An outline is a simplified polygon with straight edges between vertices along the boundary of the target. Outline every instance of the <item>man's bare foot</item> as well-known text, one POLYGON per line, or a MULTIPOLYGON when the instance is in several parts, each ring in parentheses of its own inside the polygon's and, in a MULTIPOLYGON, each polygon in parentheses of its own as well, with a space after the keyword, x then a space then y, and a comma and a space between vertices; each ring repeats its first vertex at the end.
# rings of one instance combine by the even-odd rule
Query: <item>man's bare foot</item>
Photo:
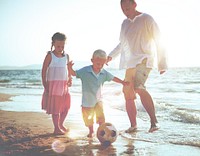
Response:
POLYGON ((150 134, 151 133, 158 130, 160 127, 159 125, 151 125, 150 129, 149 130, 150 134))
POLYGON ((137 132, 137 125, 133 126, 135 127, 131 127, 128 129, 124 131, 127 133, 137 132))

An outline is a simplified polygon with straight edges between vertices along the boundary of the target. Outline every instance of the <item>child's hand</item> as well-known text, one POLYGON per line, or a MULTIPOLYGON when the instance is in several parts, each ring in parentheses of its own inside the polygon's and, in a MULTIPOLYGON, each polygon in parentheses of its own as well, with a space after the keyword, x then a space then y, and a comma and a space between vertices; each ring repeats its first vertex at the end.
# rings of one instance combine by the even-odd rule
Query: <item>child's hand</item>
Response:
POLYGON ((72 77, 69 77, 68 81, 67 82, 68 87, 71 87, 72 85, 72 77))
POLYGON ((44 86, 45 90, 45 93, 48 94, 49 93, 49 89, 48 85, 46 85, 44 86))
POLYGON ((71 67, 75 64, 71 61, 69 61, 67 65, 69 66, 67 67, 73 68, 71 67))
POLYGON ((69 61, 67 65, 70 77, 71 76, 76 76, 76 74, 72 67, 73 67, 74 63, 71 61, 69 61))

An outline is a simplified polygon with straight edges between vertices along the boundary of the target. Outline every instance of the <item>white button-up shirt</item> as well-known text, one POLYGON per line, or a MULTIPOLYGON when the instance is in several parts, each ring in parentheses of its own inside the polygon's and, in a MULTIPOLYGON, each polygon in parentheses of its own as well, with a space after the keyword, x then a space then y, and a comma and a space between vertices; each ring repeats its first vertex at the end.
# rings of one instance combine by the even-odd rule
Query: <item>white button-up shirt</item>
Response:
POLYGON ((157 56, 157 60, 158 68, 159 72, 167 69, 167 66, 165 50, 162 45, 161 42, 160 31, 156 23, 153 18, 149 15, 145 13, 142 13, 134 18, 133 20, 129 19, 125 19, 122 24, 121 29, 120 38, 120 42, 117 46, 109 55, 110 57, 114 58, 120 54, 121 54, 120 64, 119 68, 121 69, 134 68, 139 64, 141 63, 143 59, 147 58, 147 67, 149 68, 153 68, 154 66, 154 60, 155 56, 157 56), (157 55, 155 55, 155 50, 157 51, 157 55))

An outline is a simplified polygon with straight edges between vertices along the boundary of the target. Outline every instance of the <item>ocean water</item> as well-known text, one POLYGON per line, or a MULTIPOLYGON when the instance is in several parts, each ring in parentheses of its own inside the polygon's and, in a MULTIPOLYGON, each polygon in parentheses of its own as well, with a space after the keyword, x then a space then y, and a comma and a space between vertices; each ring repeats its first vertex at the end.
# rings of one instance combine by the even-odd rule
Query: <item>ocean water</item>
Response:
MULTIPOLYGON (((136 103, 138 112, 137 117, 141 122, 138 123, 138 127, 141 132, 137 134, 137 136, 128 135, 123 136, 129 139, 135 138, 153 142, 164 143, 162 144, 168 143, 174 145, 186 145, 200 148, 200 101, 199 103, 200 95, 200 68, 170 68, 165 74, 161 75, 155 70, 152 71, 146 84, 147 89, 152 96, 155 103, 156 113, 161 129, 155 133, 152 134, 146 133, 150 125, 148 116, 140 102, 140 98, 137 96, 136 103)), ((0 102, 0 110, 23 111, 27 111, 42 112, 40 104, 43 91, 43 87, 41 83, 41 70, 0 70, 0 92, 17 95, 11 98, 14 101, 0 102)), ((113 82, 106 82, 103 90, 104 104, 121 111, 125 111, 123 94, 121 93, 122 86, 113 82)), ((81 102, 81 83, 79 79, 73 78, 73 85, 70 89, 71 94, 77 97, 76 106, 80 108, 81 102)), ((106 69, 114 75, 122 79, 123 79, 124 71, 115 69, 106 69)))

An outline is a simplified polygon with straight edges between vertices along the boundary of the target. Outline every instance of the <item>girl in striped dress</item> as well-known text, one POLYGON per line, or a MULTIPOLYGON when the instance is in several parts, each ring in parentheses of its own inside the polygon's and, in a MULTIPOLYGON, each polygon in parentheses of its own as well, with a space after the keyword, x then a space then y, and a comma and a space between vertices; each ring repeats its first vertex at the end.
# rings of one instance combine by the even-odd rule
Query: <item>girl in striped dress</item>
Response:
POLYGON ((42 83, 44 87, 44 92, 42 98, 42 109, 46 110, 47 115, 48 114, 52 114, 52 118, 54 126, 54 134, 59 135, 65 134, 68 130, 63 124, 66 117, 70 108, 70 96, 69 92, 68 87, 71 86, 71 76, 69 72, 68 71, 67 64, 69 61, 69 55, 64 53, 64 49, 66 38, 67 37, 63 34, 58 32, 54 34, 52 38, 52 42, 51 51, 47 53, 47 54, 44 60, 42 70, 42 83), (54 46, 54 51, 53 49, 54 46))

